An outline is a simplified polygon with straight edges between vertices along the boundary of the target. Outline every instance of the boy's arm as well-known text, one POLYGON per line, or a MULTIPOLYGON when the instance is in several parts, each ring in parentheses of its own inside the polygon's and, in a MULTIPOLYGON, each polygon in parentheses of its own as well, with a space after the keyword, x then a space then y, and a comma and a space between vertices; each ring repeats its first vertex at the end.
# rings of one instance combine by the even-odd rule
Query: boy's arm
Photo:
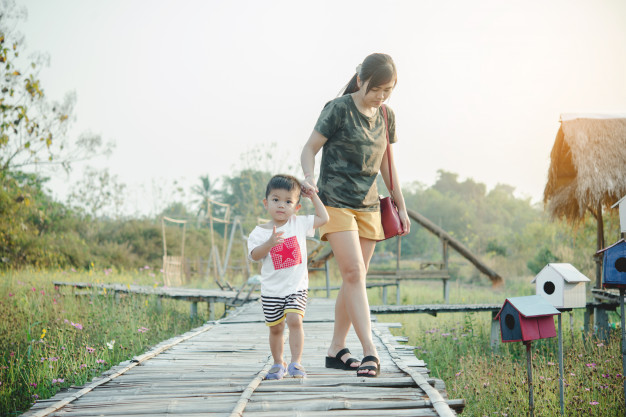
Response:
POLYGON ((326 224, 329 220, 329 216, 327 211, 320 199, 317 193, 313 190, 309 190, 306 194, 311 200, 315 209, 314 223, 313 227, 317 228, 326 224))
POLYGON ((272 234, 268 240, 262 244, 256 247, 250 252, 250 256, 254 261, 258 261, 262 259, 267 256, 271 249, 275 246, 283 242, 284 240, 282 236, 284 232, 276 232, 276 226, 274 226, 272 234))

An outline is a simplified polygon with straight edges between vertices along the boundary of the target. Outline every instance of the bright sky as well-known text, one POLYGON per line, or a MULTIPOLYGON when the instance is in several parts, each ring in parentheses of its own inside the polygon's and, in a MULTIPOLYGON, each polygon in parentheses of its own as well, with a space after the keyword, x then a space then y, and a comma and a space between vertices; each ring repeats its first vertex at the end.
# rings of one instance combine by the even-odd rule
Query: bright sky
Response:
MULTIPOLYGON (((75 135, 89 129, 118 144, 111 158, 91 164, 107 168, 129 187, 127 213, 151 213, 162 204, 153 201, 164 193, 153 192, 153 182, 169 184, 176 180, 187 188, 206 173, 214 180, 242 169, 241 156, 247 150, 276 144, 284 166, 299 167, 299 155, 325 102, 335 97, 368 53, 388 52, 396 62, 400 79, 389 103, 396 113, 399 142, 393 147, 401 183, 417 181, 431 186, 440 168, 492 186, 502 182, 516 187, 518 196, 541 200, 560 113, 626 112, 626 3, 622 0, 481 1, 451 0, 212 1, 112 0, 17 0, 28 8, 28 20, 21 26, 29 50, 50 53, 50 66, 41 72, 41 80, 48 96, 60 100, 68 90, 77 93, 75 135)), ((61 173, 50 186, 61 199, 68 186, 83 175, 79 167, 69 179, 61 173)))

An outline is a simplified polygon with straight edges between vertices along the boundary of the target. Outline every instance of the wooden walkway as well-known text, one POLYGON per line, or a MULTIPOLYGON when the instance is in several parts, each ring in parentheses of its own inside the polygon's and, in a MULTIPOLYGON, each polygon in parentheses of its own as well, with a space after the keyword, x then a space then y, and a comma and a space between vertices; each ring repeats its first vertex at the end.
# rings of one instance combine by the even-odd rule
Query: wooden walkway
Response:
MULTIPOLYGON (((448 400, 443 381, 429 377, 425 364, 414 355, 412 347, 400 345, 384 323, 373 323, 372 329, 382 365, 381 376, 377 378, 357 377, 355 372, 324 368, 324 358, 333 327, 334 300, 310 298, 305 319, 305 349, 302 362, 309 376, 304 379, 286 378, 280 381, 262 380, 272 364, 268 343, 268 331, 262 320, 260 304, 256 300, 236 309, 226 318, 208 323, 183 335, 163 342, 145 354, 113 368, 84 387, 74 387, 48 400, 40 401, 22 416, 28 417, 59 416, 133 416, 137 415, 189 417, 203 415, 236 417, 241 416, 275 417, 288 416, 380 416, 452 416, 464 409, 464 400, 448 400)), ((352 330, 348 337, 348 345, 355 356, 362 357, 357 337, 352 330)), ((286 361, 290 356, 287 338, 285 344, 286 361)))

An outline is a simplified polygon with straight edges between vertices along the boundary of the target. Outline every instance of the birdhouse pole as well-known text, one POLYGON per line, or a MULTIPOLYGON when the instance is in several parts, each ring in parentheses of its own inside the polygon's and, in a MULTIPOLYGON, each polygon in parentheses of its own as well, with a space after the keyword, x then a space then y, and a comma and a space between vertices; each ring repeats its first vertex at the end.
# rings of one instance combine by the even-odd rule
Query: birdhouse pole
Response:
POLYGON ((564 376, 563 353, 563 345, 562 326, 561 313, 558 316, 558 346, 559 368, 559 377, 560 399, 560 405, 561 415, 564 415, 564 376))
POLYGON ((626 377, 623 376, 626 375, 626 329, 624 329, 624 293, 626 289, 620 287, 619 292, 619 305, 620 311, 622 318, 622 378, 624 381, 624 398, 626 398, 626 377))
POLYGON ((531 345, 531 341, 525 341, 524 344, 526 345, 527 363, 528 386, 529 388, 529 416, 534 417, 534 400, 533 393, 532 370, 532 362, 531 345))

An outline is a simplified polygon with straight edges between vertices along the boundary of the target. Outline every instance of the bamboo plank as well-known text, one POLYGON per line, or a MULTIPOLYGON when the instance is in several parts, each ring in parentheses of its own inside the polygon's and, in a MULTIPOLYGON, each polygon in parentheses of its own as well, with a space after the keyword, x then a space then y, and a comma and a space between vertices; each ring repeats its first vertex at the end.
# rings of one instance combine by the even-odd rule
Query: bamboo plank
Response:
MULTIPOLYGON (((153 349, 161 349, 157 355, 141 355, 135 359, 141 362, 128 362, 113 368, 102 377, 92 382, 93 387, 87 394, 76 397, 85 387, 73 388, 33 407, 23 417, 51 415, 69 417, 116 416, 197 416, 204 415, 238 417, 322 416, 326 417, 375 416, 445 416, 436 410, 444 405, 450 410, 463 410, 464 400, 448 400, 443 381, 429 377, 426 364, 414 355, 413 347, 399 345, 397 338, 388 331, 395 323, 372 325, 382 365, 380 378, 358 377, 355 372, 324 368, 324 358, 333 326, 333 300, 311 299, 305 322, 305 341, 302 365, 307 369, 308 377, 304 379, 286 378, 279 381, 267 381, 262 379, 272 362, 267 341, 268 331, 263 321, 259 302, 253 302, 234 310, 232 316, 211 323, 210 330, 200 332, 180 343, 172 345, 176 338, 161 343, 153 349), (119 372, 132 364, 131 369, 119 372)), ((347 341, 355 357, 363 357, 356 334, 350 332, 347 341)), ((285 349, 288 356, 288 341, 285 349)))

